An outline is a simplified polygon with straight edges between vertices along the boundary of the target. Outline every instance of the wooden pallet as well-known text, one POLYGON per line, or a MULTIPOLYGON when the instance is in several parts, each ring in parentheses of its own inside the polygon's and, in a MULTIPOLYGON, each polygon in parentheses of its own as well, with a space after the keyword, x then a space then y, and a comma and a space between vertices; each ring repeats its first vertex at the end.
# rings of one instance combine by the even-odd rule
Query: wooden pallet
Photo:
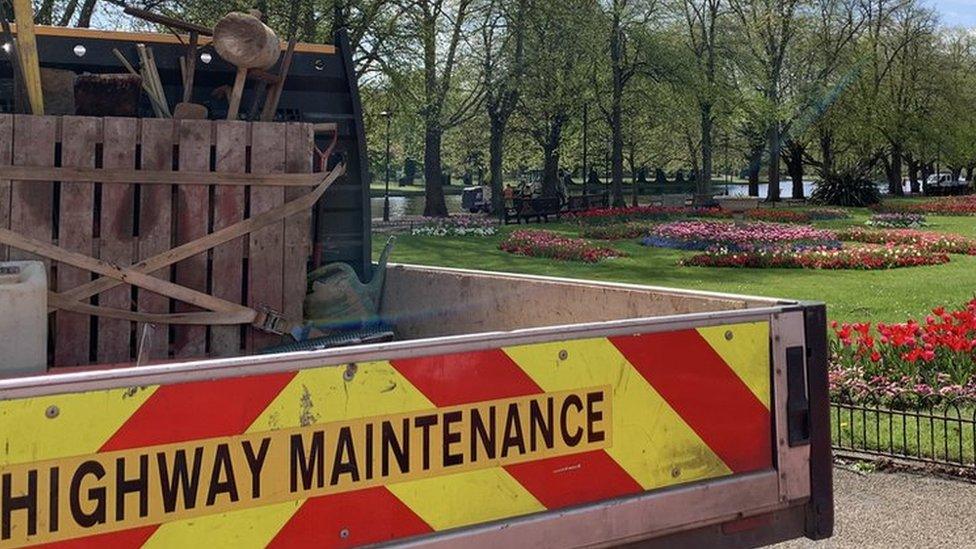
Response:
MULTIPOLYGON (((0 115, 0 179, 0 213, 0 227, 29 239, 100 260, 123 269, 267 211, 310 192, 309 176, 275 174, 311 174, 315 160, 312 124, 150 119, 0 115)), ((307 261, 311 250, 311 213, 306 209, 180 261, 150 274, 179 286, 254 309, 274 311, 300 321, 307 261)), ((52 314, 49 350, 54 367, 135 360, 142 328, 138 322, 59 310, 52 314)), ((151 358, 180 358, 239 355, 278 343, 281 338, 248 325, 170 325, 157 327, 151 342, 151 358)), ((125 283, 94 295, 86 304, 145 313, 193 313, 201 308, 125 283)), ((50 291, 61 294, 92 282, 91 269, 34 255, 20 247, 0 245, 0 259, 43 259, 48 266, 50 291)))

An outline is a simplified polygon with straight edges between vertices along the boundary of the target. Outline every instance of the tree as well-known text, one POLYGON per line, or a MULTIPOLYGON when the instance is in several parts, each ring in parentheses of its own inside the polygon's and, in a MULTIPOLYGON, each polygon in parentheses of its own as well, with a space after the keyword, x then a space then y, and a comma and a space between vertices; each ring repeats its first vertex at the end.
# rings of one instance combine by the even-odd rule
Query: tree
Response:
POLYGON ((722 0, 681 0, 681 5, 684 21, 684 46, 690 51, 693 62, 694 81, 691 86, 699 110, 700 143, 699 147, 701 164, 699 169, 698 188, 699 194, 703 193, 711 183, 713 168, 713 132, 716 120, 716 104, 723 94, 723 84, 720 80, 722 74, 727 73, 727 67, 722 66, 724 59, 722 42, 724 38, 720 24, 725 15, 725 7, 722 0))
MULTIPOLYGON (((484 88, 480 77, 468 79, 468 90, 456 86, 456 73, 462 69, 463 50, 469 46, 465 38, 472 29, 469 24, 474 7, 474 0, 415 0, 405 12, 406 25, 418 58, 417 63, 422 68, 423 82, 421 92, 414 97, 424 121, 425 150, 424 155, 425 189, 425 216, 446 216, 448 212, 444 196, 442 178, 443 171, 441 150, 444 133, 468 119, 481 105, 484 88)), ((409 86, 404 86, 403 93, 411 93, 409 86)))
POLYGON ((764 121, 766 129, 769 163, 767 201, 779 201, 781 138, 783 122, 783 82, 792 43, 797 33, 797 19, 802 0, 728 0, 739 21, 737 32, 742 34, 745 44, 743 69, 753 76, 753 81, 765 97, 764 121))
POLYGON ((559 2, 531 2, 527 11, 525 42, 525 64, 522 89, 519 98, 517 128, 530 137, 542 151, 543 161, 542 189, 545 196, 555 196, 560 160, 560 149, 567 126, 588 99, 592 65, 590 57, 595 50, 591 25, 596 15, 590 0, 566 0, 559 2))
MULTIPOLYGON (((610 81, 609 106, 605 105, 604 101, 598 101, 606 116, 611 133, 611 148, 610 153, 612 202, 615 207, 624 206, 623 187, 623 158, 624 136, 622 113, 625 93, 633 78, 647 67, 648 43, 639 44, 643 33, 647 32, 656 4, 648 0, 599 0, 608 31, 610 81)), ((604 95, 598 92, 598 98, 604 95)))
POLYGON ((523 76, 525 59, 525 30, 528 0, 488 0, 485 23, 482 28, 482 44, 484 51, 485 104, 489 121, 490 136, 489 157, 490 184, 492 191, 492 209, 495 214, 501 214, 503 207, 503 160, 505 144, 505 136, 509 121, 517 108, 523 76))

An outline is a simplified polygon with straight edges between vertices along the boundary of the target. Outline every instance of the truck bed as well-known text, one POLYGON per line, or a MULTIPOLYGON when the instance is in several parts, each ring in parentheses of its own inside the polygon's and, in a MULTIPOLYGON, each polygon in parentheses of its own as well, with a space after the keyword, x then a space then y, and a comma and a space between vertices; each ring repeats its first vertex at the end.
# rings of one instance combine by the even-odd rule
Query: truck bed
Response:
POLYGON ((830 536, 832 525, 825 313, 823 305, 631 285, 403 265, 390 267, 381 304, 382 316, 397 329, 397 341, 320 351, 81 371, 0 381, 0 496, 0 548, 69 540, 117 545, 356 546, 379 544, 431 547, 586 547, 627 545, 748 547, 801 536, 819 539, 830 536), (190 471, 198 471, 198 482, 176 482, 190 471))

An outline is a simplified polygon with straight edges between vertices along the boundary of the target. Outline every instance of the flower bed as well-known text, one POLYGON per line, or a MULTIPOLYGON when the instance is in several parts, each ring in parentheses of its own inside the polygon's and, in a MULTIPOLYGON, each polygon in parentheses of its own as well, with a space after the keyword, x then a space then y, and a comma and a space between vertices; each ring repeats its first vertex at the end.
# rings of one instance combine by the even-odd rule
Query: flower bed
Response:
POLYGON ((580 236, 584 238, 603 240, 615 240, 632 239, 645 236, 651 231, 654 226, 653 224, 644 222, 628 222, 626 223, 605 224, 591 225, 584 225, 581 227, 580 236))
POLYGON ((934 398, 947 400, 976 399, 976 303, 976 298, 954 312, 938 307, 922 322, 911 320, 900 324, 868 323, 844 324, 831 323, 835 337, 831 342, 830 388, 833 401, 841 402, 870 403, 896 407, 913 407, 920 404, 931 405, 934 398))
POLYGON ((766 250, 739 252, 724 250, 711 251, 682 260, 680 265, 706 267, 759 268, 790 268, 840 270, 878 270, 940 264, 949 262, 948 255, 940 253, 928 253, 911 246, 890 246, 882 248, 820 249, 792 250, 766 250))
POLYGON ((743 224, 712 221, 678 221, 657 226, 653 228, 650 235, 642 240, 642 245, 700 251, 711 249, 723 248, 734 252, 778 249, 829 248, 839 248, 840 244, 833 232, 807 226, 754 222, 743 224))
POLYGON ((764 221, 782 223, 808 223, 811 219, 807 213, 802 211, 786 209, 760 208, 747 211, 745 216, 751 220, 764 221))
POLYGON ((969 255, 976 255, 976 240, 958 235, 937 233, 910 229, 871 230, 860 228, 850 228, 838 232, 837 235, 841 240, 875 244, 886 244, 909 245, 931 252, 951 253, 969 255))
POLYGON ((479 236, 484 237, 496 235, 498 220, 483 216, 456 215, 444 218, 431 218, 422 225, 412 229, 411 234, 415 236, 479 236))
POLYGON ((907 213, 881 213, 874 214, 866 224, 873 227, 890 228, 918 228, 926 225, 926 218, 923 214, 907 213))
POLYGON ((564 237, 548 231, 530 230, 517 230, 512 233, 499 245, 499 249, 512 254, 561 260, 594 263, 609 258, 626 256, 626 254, 615 249, 597 246, 588 241, 583 239, 564 237))
POLYGON ((905 202, 897 200, 886 201, 873 207, 877 212, 892 213, 911 213, 952 216, 976 215, 976 196, 952 196, 927 199, 916 202, 905 202))

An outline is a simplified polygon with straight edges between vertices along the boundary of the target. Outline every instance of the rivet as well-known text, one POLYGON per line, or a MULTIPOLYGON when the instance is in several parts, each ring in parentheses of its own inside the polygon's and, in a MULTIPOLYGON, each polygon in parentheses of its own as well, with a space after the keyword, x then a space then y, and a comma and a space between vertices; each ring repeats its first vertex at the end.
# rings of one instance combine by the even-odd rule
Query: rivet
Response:
POLYGON ((731 341, 734 337, 734 335, 732 331, 731 330, 727 330, 724 335, 726 340, 731 341))
POLYGON ((561 360, 567 360, 568 356, 568 352, 565 350, 560 350, 558 356, 560 361, 561 360))
POLYGON ((352 381, 358 369, 357 363, 349 363, 346 368, 343 374, 344 381, 352 381))
POLYGON ((50 419, 54 419, 58 416, 60 412, 59 407, 55 405, 50 405, 45 411, 45 416, 50 419))
POLYGON ((348 529, 344 528, 340 530, 339 535, 341 539, 346 539, 349 537, 350 533, 348 529))
POLYGON ((680 468, 676 467, 671 470, 671 474, 672 478, 677 478, 680 476, 681 472, 680 468))

